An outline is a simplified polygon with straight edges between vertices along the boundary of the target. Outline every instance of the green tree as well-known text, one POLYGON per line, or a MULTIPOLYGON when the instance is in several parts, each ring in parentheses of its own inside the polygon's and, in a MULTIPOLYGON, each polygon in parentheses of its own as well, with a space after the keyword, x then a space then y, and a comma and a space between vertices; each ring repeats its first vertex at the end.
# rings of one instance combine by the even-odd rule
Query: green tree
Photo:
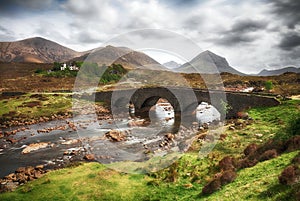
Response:
POLYGON ((55 71, 59 71, 61 67, 61 63, 57 62, 54 62, 53 65, 53 69, 51 70, 55 71))
POLYGON ((266 81, 265 84, 265 88, 267 91, 271 91, 269 90, 273 89, 273 82, 269 80, 270 81, 266 81))

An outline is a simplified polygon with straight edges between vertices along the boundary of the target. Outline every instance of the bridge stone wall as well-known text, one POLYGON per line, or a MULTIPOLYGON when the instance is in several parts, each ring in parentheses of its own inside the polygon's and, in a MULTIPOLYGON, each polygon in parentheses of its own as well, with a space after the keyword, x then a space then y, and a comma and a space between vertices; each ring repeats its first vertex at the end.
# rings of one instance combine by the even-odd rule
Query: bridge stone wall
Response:
POLYGON ((196 109, 197 106, 202 102, 207 102, 216 107, 220 111, 225 109, 223 103, 226 102, 231 108, 226 116, 227 118, 234 117, 236 113, 252 107, 275 106, 281 103, 273 97, 261 96, 256 94, 242 93, 218 91, 209 91, 197 89, 175 88, 164 88, 158 87, 156 88, 144 88, 124 90, 119 90, 103 92, 97 92, 89 96, 82 96, 83 98, 92 99, 96 101, 102 101, 108 103, 111 107, 113 111, 121 112, 122 111, 127 112, 126 104, 127 104, 131 101, 135 106, 136 112, 148 112, 150 108, 154 105, 159 98, 165 98, 171 103, 174 109, 175 113, 183 115, 189 114, 196 109))

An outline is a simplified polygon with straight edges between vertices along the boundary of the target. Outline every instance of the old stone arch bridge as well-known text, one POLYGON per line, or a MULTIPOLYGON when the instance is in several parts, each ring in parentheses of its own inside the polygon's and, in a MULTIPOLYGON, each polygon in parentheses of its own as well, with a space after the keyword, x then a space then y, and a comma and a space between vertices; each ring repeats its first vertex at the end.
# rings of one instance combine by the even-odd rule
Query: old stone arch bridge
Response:
POLYGON ((264 96, 257 94, 249 93, 227 92, 215 90, 206 90, 190 88, 172 87, 165 88, 163 87, 157 87, 153 88, 144 88, 119 90, 100 92, 96 92, 91 95, 84 94, 80 97, 87 99, 109 103, 113 114, 118 114, 122 112, 128 112, 128 103, 131 102, 135 105, 136 114, 144 116, 148 114, 151 107, 161 98, 167 99, 172 106, 173 106, 175 114, 175 119, 183 121, 184 117, 191 117, 197 106, 202 102, 206 102, 216 107, 221 114, 223 118, 227 117, 228 118, 235 116, 239 112, 252 107, 269 106, 275 106, 281 103, 275 98, 271 96, 264 96), (224 110, 226 105, 228 106, 229 110, 224 110))

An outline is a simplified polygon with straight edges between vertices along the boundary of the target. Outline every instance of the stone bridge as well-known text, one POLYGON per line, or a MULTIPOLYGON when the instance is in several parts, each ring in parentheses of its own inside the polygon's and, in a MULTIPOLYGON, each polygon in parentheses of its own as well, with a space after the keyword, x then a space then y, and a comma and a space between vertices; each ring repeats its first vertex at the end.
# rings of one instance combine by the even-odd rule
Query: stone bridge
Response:
POLYGON ((169 101, 169 103, 173 106, 175 114, 175 119, 179 120, 182 122, 184 118, 192 115, 198 105, 202 102, 206 102, 216 107, 221 114, 222 118, 228 118, 236 116, 237 112, 254 107, 269 106, 275 106, 281 103, 275 98, 271 96, 266 96, 250 93, 227 92, 216 90, 206 90, 189 88, 171 87, 166 88, 162 87, 157 87, 155 88, 144 88, 120 90, 101 92, 96 92, 91 95, 82 95, 82 98, 94 99, 96 101, 106 102, 110 105, 113 114, 117 114, 123 112, 128 112, 128 103, 131 102, 134 104, 137 115, 143 115, 141 116, 149 115, 149 111, 152 106, 155 105, 159 98, 163 98, 169 101), (225 106, 229 106, 230 109, 225 110, 225 106))

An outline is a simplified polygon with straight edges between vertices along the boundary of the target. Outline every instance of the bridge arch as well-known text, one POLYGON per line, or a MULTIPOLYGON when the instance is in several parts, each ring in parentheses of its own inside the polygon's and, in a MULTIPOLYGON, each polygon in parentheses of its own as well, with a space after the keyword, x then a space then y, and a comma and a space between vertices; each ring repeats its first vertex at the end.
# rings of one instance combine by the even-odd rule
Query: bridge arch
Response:
POLYGON ((150 118, 150 111, 151 107, 155 105, 160 98, 162 98, 168 101, 172 106, 174 110, 174 112, 175 124, 179 126, 181 124, 182 120, 182 115, 183 104, 180 96, 169 89, 167 88, 159 87, 161 88, 149 88, 139 89, 133 94, 131 98, 131 102, 135 105, 136 110, 136 114, 140 116, 150 118))

